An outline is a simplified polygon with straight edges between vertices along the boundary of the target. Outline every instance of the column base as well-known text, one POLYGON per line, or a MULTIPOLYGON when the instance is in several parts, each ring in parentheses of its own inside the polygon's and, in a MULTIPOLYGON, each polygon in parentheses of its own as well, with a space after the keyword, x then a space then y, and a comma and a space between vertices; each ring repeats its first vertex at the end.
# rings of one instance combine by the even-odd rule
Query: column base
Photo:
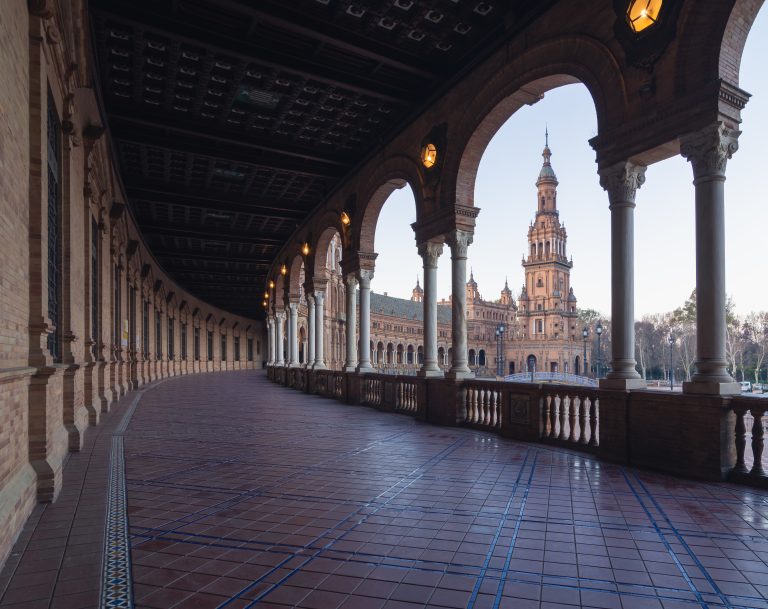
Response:
POLYGON ((303 367, 303 365, 297 362, 295 362, 288 364, 289 369, 290 368, 298 368, 303 367))
POLYGON ((741 394, 741 385, 737 382, 698 381, 688 381, 683 383, 683 393, 694 395, 737 395, 741 394))
POLYGON ((442 377, 446 376, 444 372, 438 368, 432 369, 422 368, 417 371, 417 376, 423 378, 429 378, 442 377))
POLYGON ((451 369, 445 374, 445 378, 452 379, 461 379, 474 378, 475 374, 471 370, 467 368, 466 370, 460 369, 451 369))
POLYGON ((345 364, 344 368, 343 366, 343 371, 352 373, 356 372, 358 367, 357 364, 345 364))
POLYGON ((644 389, 648 387, 645 379, 639 378, 604 378, 599 380, 599 384, 598 385, 600 389, 627 390, 644 389))
POLYGON ((356 373, 361 374, 368 374, 375 373, 378 371, 369 364, 365 365, 358 365, 356 369, 355 370, 356 373))
POLYGON ((327 368, 327 366, 323 363, 315 363, 312 367, 313 370, 326 370, 327 368))

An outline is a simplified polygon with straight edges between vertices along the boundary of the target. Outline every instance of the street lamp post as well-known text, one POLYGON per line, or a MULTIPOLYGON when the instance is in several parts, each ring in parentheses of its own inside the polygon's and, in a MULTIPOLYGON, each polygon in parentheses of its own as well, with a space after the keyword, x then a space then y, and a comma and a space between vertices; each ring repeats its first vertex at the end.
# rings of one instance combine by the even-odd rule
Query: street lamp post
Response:
POLYGON ((674 392, 674 382, 673 359, 673 349, 675 342, 674 336, 671 333, 668 338, 670 349, 669 348, 670 356, 670 370, 669 374, 670 378, 670 390, 674 392))
POLYGON ((601 336, 603 329, 601 321, 599 320, 595 330, 597 335, 598 344, 597 365, 597 377, 601 379, 602 369, 601 371, 602 364, 601 341, 601 336))
POLYGON ((497 376, 503 376, 504 372, 503 341, 504 334, 505 328, 504 324, 499 324, 495 331, 497 346, 497 376))
POLYGON ((587 356, 587 341, 589 333, 588 326, 585 325, 582 332, 583 340, 583 359, 582 364, 583 372, 583 376, 588 377, 587 356))

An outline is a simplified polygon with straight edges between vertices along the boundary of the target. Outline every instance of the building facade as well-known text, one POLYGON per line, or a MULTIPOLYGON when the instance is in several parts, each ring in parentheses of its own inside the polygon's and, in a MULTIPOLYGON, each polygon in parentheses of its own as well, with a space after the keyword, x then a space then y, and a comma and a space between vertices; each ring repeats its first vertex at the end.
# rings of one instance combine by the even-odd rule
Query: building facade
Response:
MULTIPOLYGON (((506 281, 497 300, 484 299, 472 272, 466 286, 468 365, 478 376, 495 376, 500 369, 504 375, 532 371, 583 373, 581 334, 577 326, 577 301, 570 283, 570 273, 573 263, 567 257, 567 234, 557 208, 557 179, 552 167, 548 136, 542 156, 543 164, 537 180, 537 211, 528 231, 529 254, 522 260, 525 278, 517 303, 506 281)), ((372 365, 379 370, 415 371, 424 363, 423 314, 424 291, 417 276, 410 300, 371 292, 371 327, 370 352, 372 365)), ((346 364, 346 312, 347 292, 341 262, 342 243, 337 233, 328 243, 323 274, 327 286, 324 311, 325 364, 331 369, 341 370, 346 364)), ((451 297, 437 302, 437 326, 438 366, 442 369, 450 369, 452 354, 451 297)), ((306 299, 302 297, 298 312, 299 363, 306 364, 308 349, 308 308, 306 299)), ((304 273, 302 269, 299 289, 303 295, 304 273)), ((287 330, 283 335, 287 353, 287 330)))

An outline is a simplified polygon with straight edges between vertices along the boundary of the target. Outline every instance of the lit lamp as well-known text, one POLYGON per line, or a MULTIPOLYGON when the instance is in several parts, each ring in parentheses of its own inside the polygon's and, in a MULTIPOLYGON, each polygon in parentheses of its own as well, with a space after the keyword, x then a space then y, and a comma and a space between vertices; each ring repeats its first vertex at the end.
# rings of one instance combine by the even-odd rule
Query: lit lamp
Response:
POLYGON ((430 168, 435 165, 437 158, 437 150, 434 144, 429 143, 424 146, 421 153, 421 160, 423 164, 426 168, 430 168))
POLYGON ((264 293, 264 298, 265 300, 269 298, 269 293, 270 292, 266 291, 264 293))
POLYGON ((343 211, 342 211, 340 215, 340 219, 343 226, 347 227, 351 224, 351 220, 350 217, 347 212, 343 211))
POLYGON ((633 0, 629 5, 627 12, 627 18, 630 26, 635 34, 639 33, 656 24, 658 19, 658 16, 662 6, 663 0, 633 0))
POLYGON ((310 252, 310 247, 308 243, 309 242, 305 242, 302 247, 302 253, 304 256, 308 256, 310 252))
POLYGON ((280 271, 281 275, 286 276, 287 274, 287 266, 284 264, 283 264, 280 269, 280 271))
POLYGON ((276 288, 275 287, 275 282, 272 280, 270 280, 269 284, 269 288, 272 289, 276 288))

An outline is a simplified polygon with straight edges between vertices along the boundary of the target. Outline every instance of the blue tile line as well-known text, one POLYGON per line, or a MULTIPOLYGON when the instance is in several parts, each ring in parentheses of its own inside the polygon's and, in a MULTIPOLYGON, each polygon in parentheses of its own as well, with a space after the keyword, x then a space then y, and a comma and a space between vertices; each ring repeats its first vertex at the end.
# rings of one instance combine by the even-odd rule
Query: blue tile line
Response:
MULTIPOLYGON (((490 562, 499 539, 506 523, 517 492, 518 486, 527 465, 528 460, 531 453, 529 449, 526 453, 517 476, 515 483, 500 519, 486 555, 484 561, 468 602, 467 609, 471 609, 474 605, 485 575, 488 571, 490 562)), ((530 470, 533 471, 538 454, 534 448, 534 462, 530 470)))
MULTIPOLYGON (((181 490, 204 491, 235 495, 249 494, 254 498, 269 498, 278 499, 285 498, 306 501, 314 501, 338 505, 353 504, 357 505, 368 503, 362 500, 354 500, 348 499, 338 500, 330 497, 302 495, 291 493, 284 493, 280 494, 265 492, 254 492, 208 486, 177 483, 147 481, 138 483, 135 479, 128 479, 128 483, 135 486, 155 486, 163 488, 176 488, 181 490)), ((601 523, 597 521, 560 517, 549 517, 545 521, 575 527, 634 531, 653 530, 652 525, 601 523)), ((481 510, 468 510, 432 507, 404 506, 394 505, 389 508, 401 511, 408 511, 465 516, 495 516, 499 513, 481 510)), ((706 533, 693 529, 678 528, 678 530, 689 536, 719 539, 735 539, 747 541, 754 543, 768 543, 768 539, 756 535, 752 536, 726 532, 706 533)), ((537 522, 535 514, 523 519, 524 522, 537 522)), ((512 487, 514 483, 509 482, 496 485, 501 487, 506 486, 512 487)), ((531 488, 538 488, 534 483, 531 488)), ((626 496, 633 496, 631 492, 626 496)), ((670 499, 676 499, 673 495, 670 499)))
POLYGON ((258 493, 298 476, 304 475, 321 467, 326 463, 352 457, 367 451, 377 445, 411 432, 399 432, 388 436, 382 439, 369 444, 362 448, 349 451, 333 458, 288 474, 270 482, 263 486, 258 486, 252 489, 240 492, 237 497, 231 498, 190 513, 184 516, 171 521, 167 524, 179 523, 176 529, 196 522, 239 504, 253 497, 253 493, 258 493), (190 516, 196 515, 205 510, 213 510, 194 519, 183 522, 180 522, 190 516))
POLYGON ((504 585, 510 569, 510 565, 520 528, 521 523, 526 506, 529 492, 531 486, 538 457, 538 452, 531 467, 531 471, 528 479, 518 514, 507 554, 500 578, 495 599, 494 600, 493 609, 499 609, 503 591, 504 585))
POLYGON ((633 490, 636 499, 655 529, 665 548, 691 590, 696 596, 698 602, 703 609, 708 609, 709 605, 703 598, 702 594, 698 589, 685 568, 680 561, 663 532, 656 522, 647 506, 632 484, 626 472, 622 468, 622 473, 629 487, 633 490))
MULTIPOLYGON (((297 567, 292 569, 287 575, 261 593, 249 604, 244 609, 248 609, 286 581, 303 567, 325 551, 331 548, 334 544, 378 512, 380 508, 375 508, 361 519, 352 527, 317 551, 314 555, 310 556, 297 567)), ((402 478, 388 489, 378 495, 377 499, 388 493, 393 489, 406 481, 409 476, 414 478, 388 499, 391 501, 419 479, 417 473, 421 470, 429 468, 432 464, 437 462, 461 446, 466 442, 466 438, 460 438, 453 443, 402 478)), ((232 602, 240 597, 281 567, 295 556, 291 556, 277 565, 239 592, 234 596, 217 607, 217 609, 222 609, 232 602)), ((338 529, 352 518, 366 508, 362 507, 339 522, 334 526, 316 537, 311 543, 315 543, 330 533, 338 529)))
POLYGON ((666 521, 673 534, 702 573, 709 584, 726 607, 732 607, 727 595, 723 593, 708 571, 677 529, 655 498, 648 490, 636 472, 633 474, 638 483, 660 514, 666 521))

